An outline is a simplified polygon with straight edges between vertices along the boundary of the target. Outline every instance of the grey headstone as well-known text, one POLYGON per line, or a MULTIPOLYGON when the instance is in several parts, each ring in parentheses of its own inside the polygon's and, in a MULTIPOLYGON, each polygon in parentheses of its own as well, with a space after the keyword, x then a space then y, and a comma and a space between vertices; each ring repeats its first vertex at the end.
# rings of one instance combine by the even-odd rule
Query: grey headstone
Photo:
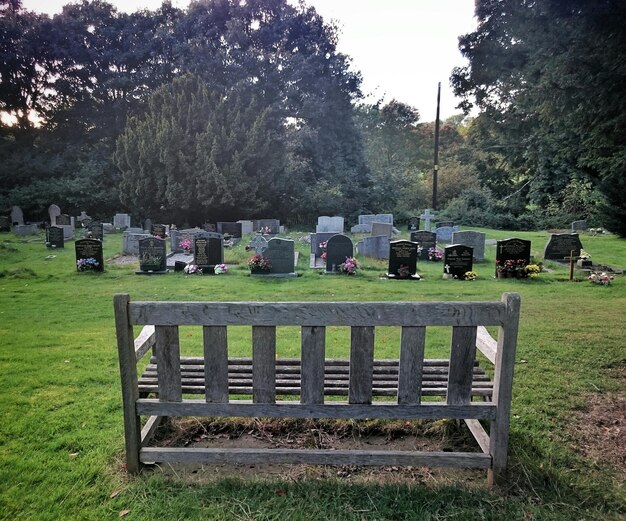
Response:
POLYGON ((94 221, 91 221, 87 227, 88 232, 91 234, 91 238, 100 239, 98 240, 103 240, 104 236, 104 227, 102 223, 94 221))
POLYGON ((55 224, 58 226, 71 226, 72 224, 72 219, 69 215, 65 214, 60 214, 56 216, 56 219, 55 224))
POLYGON ((368 214, 364 215, 359 215, 358 220, 358 224, 363 224, 370 225, 374 223, 385 223, 393 225, 393 214, 368 214))
POLYGON ((236 222, 240 224, 241 224, 241 231, 242 235, 246 235, 250 234, 254 232, 254 225, 253 221, 247 220, 240 220, 236 222))
POLYGON ((271 235, 276 235, 280 233, 280 221, 276 219, 261 219, 254 221, 255 227, 255 231, 260 232, 266 233, 266 229, 270 230, 267 233, 271 235))
POLYGON ((316 233, 327 233, 331 232, 336 233, 343 233, 344 229, 344 218, 340 216, 335 216, 331 217, 327 216, 319 216, 316 228, 316 233))
POLYGON ((372 224, 372 228, 371 235, 374 236, 386 235, 387 237, 391 238, 393 234, 393 225, 388 223, 384 223, 374 222, 372 224))
POLYGON ((571 231, 574 232, 584 231, 588 230, 588 224, 586 220, 576 220, 578 221, 573 221, 571 224, 571 231))
POLYGON ((358 224, 352 227, 351 228, 351 233, 370 233, 372 228, 371 224, 358 224))
POLYGON ((379 259, 387 259, 389 255, 389 237, 385 236, 371 236, 369 237, 364 237, 357 245, 357 251, 361 254, 367 257, 379 259))
POLYGON ((411 232, 410 237, 410 241, 418 243, 418 259, 427 261, 429 260, 428 253, 429 249, 436 247, 436 233, 424 230, 420 230, 422 231, 411 232))
POLYGON ((444 274, 454 276, 452 277, 463 279, 467 271, 472 271, 473 265, 473 252, 471 247, 463 245, 450 245, 444 249, 444 274))
POLYGON ((583 249, 578 233, 563 234, 551 234, 550 238, 544 250, 544 254, 543 256, 545 260, 563 260, 571 255, 577 256, 580 255, 580 250, 583 249))
POLYGON ((327 255, 326 262, 326 272, 336 272, 340 265, 345 262, 346 258, 354 256, 354 249, 352 241, 346 235, 335 234, 328 240, 326 250, 327 255))
POLYGON ((11 210, 11 225, 13 226, 22 225, 24 224, 24 220, 23 213, 20 207, 16 206, 13 206, 11 210))
POLYGON ((140 270, 143 272, 162 272, 166 271, 167 256, 166 247, 166 241, 153 236, 142 239, 139 240, 139 258, 140 270))
POLYGON ((277 238, 273 238, 268 241, 267 249, 264 251, 263 256, 268 257, 271 264, 270 274, 275 275, 295 275, 295 245, 294 240, 277 238))
POLYGON ((191 243, 191 247, 193 250, 193 245, 195 238, 202 237, 213 237, 216 235, 222 238, 222 235, 214 232, 208 232, 199 228, 189 228, 187 229, 170 229, 170 251, 176 253, 183 253, 184 249, 180 246, 180 242, 185 239, 189 240, 191 243))
POLYGON ((119 213, 114 215, 113 224, 115 228, 118 228, 122 229, 131 227, 131 222, 130 215, 123 213, 119 213))
POLYGON ((435 226, 436 228, 441 227, 453 227, 455 226, 454 221, 449 220, 446 220, 442 221, 435 223, 435 226))
POLYGON ((56 219, 60 214, 61 216, 61 210, 59 206, 55 204, 51 204, 48 209, 48 212, 50 220, 51 226, 56 226, 57 222, 56 223, 56 219))
POLYGON ((143 239, 153 237, 149 234, 143 233, 135 233, 127 231, 123 233, 123 253, 129 255, 139 255, 139 241, 143 239))
POLYGON ((64 232, 63 228, 55 226, 51 226, 46 229, 46 246, 53 248, 64 248, 64 232))
MULTIPOLYGON (((104 270, 103 251, 102 242, 96 239, 80 239, 75 242, 76 263, 81 259, 87 259, 92 258, 96 260, 98 264, 93 271, 103 272, 104 270)), ((78 271, 78 264, 77 269, 78 271)))
POLYGON ((475 231, 461 231, 452 233, 452 242, 455 244, 460 244, 472 247, 473 249, 474 261, 484 261, 485 249, 486 233, 475 231))
POLYGON ((388 277, 393 278, 412 278, 416 273, 416 269, 418 250, 418 244, 413 242, 404 240, 399 240, 390 242, 389 249, 388 277))
POLYGON ((262 255, 266 248, 267 250, 268 241, 264 238, 262 234, 257 233, 253 239, 249 242, 248 246, 254 250, 255 254, 262 255))
POLYGON ((13 225, 13 231, 16 235, 20 236, 24 236, 33 235, 38 233, 38 226, 35 224, 29 224, 27 225, 24 224, 20 225, 13 225))
POLYGON ((322 233, 310 234, 311 253, 316 255, 316 257, 320 257, 323 252, 320 246, 320 244, 328 241, 332 236, 336 235, 336 233, 330 232, 326 232, 322 233))
POLYGON ((453 233, 460 231, 458 226, 446 226, 442 227, 435 228, 434 232, 436 233, 438 243, 439 242, 448 243, 452 243, 452 237, 453 233))
POLYGON ((148 233, 152 233, 152 221, 150 218, 146 218, 144 222, 143 229, 148 233))

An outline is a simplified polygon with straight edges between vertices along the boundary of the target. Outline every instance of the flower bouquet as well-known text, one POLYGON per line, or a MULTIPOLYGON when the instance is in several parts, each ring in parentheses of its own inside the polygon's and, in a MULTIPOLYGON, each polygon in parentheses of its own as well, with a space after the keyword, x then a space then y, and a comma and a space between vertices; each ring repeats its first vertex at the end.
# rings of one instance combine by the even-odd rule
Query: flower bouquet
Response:
POLYGON ((440 261, 443 259, 444 253, 436 247, 434 246, 428 249, 428 260, 431 261, 440 261))
POLYGON ((611 284, 614 277, 609 275, 605 272, 594 272, 589 275, 588 280, 593 284, 607 286, 611 284))
POLYGON ((187 253, 189 253, 191 251, 192 243, 190 239, 182 239, 184 240, 180 241, 179 246, 181 248, 187 253))
POLYGON ((228 272, 228 268, 226 264, 217 264, 214 268, 214 272, 216 275, 225 274, 228 272))
POLYGON ((477 273, 473 271, 467 271, 469 272, 465 272, 463 279, 463 280, 472 281, 476 280, 477 276, 477 273))
POLYGON ((88 258, 84 258, 76 260, 77 270, 80 272, 95 271, 99 271, 100 264, 93 256, 88 258))
POLYGON ((346 257, 346 259, 343 263, 339 265, 339 271, 348 275, 355 275, 357 271, 359 264, 357 259, 352 257, 346 257))
POLYGON ((271 269, 271 263, 268 257, 263 257, 262 255, 258 254, 250 258, 248 262, 248 266, 252 273, 269 273, 271 269))
POLYGON ((198 265, 192 264, 187 264, 184 269, 183 268, 184 273, 191 274, 202 274, 202 269, 197 266, 198 265))

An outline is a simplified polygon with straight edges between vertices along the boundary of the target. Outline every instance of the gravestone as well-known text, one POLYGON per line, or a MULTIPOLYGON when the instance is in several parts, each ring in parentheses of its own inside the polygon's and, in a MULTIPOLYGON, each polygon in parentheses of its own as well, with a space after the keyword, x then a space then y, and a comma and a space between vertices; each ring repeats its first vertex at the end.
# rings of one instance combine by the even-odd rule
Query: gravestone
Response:
POLYGON ((194 264, 207 273, 213 273, 215 265, 224 263, 224 253, 223 236, 217 233, 205 232, 208 236, 198 237, 194 238, 194 264))
POLYGON ((357 251, 366 257, 380 259, 387 259, 389 256, 389 237, 385 236, 372 236, 368 237, 364 237, 357 245, 357 251))
POLYGON ((221 234, 227 234, 231 236, 231 237, 240 238, 242 237, 242 225, 237 222, 217 222, 217 232, 221 234))
POLYGON ((71 226, 72 224, 72 220, 70 216, 66 214, 61 214, 56 217, 56 225, 59 226, 71 226))
POLYGON ((404 240, 400 240, 390 242, 389 247, 389 259, 387 277, 391 279, 398 279, 419 280, 420 278, 416 273, 416 269, 418 250, 418 244, 413 242, 404 240))
POLYGON ((191 242, 191 248, 193 248, 194 239, 201 237, 207 238, 217 235, 222 239, 221 235, 214 232, 208 232, 199 228, 189 228, 187 229, 170 229, 170 251, 173 253, 183 253, 184 249, 180 245, 181 241, 188 240, 191 242))
POLYGON ((340 216, 320 216, 317 223, 316 228, 316 233, 337 233, 341 234, 344 230, 344 218, 340 216))
POLYGON ((249 242, 248 246, 254 250, 255 254, 262 255, 266 248, 267 248, 268 242, 263 236, 262 234, 257 233, 253 239, 249 242))
POLYGON ((326 254, 327 252, 326 263, 326 272, 334 272, 338 270, 340 264, 344 263, 347 257, 354 257, 354 249, 352 241, 346 235, 336 234, 327 240, 326 254))
POLYGON ((152 233, 152 226, 153 224, 151 219, 150 218, 146 218, 144 222, 143 229, 145 231, 148 233, 152 233))
POLYGON ((91 238, 99 239, 99 240, 103 241, 104 235, 104 227, 103 223, 95 221, 91 221, 86 227, 86 228, 91 236, 91 238))
POLYGON ((63 228, 56 226, 51 226, 46 229, 46 246, 52 248, 64 248, 64 232, 63 228))
POLYGON ((11 226, 15 226, 24 225, 24 220, 23 213, 20 207, 16 206, 13 206, 11 210, 11 226))
POLYGON ((358 216, 358 224, 352 227, 351 230, 352 233, 372 233, 372 227, 373 223, 378 223, 391 224, 393 227, 393 214, 366 214, 358 216))
POLYGON ((323 250, 319 245, 328 241, 332 237, 337 234, 333 232, 319 232, 321 233, 310 234, 311 249, 311 253, 315 255, 315 257, 321 257, 323 250))
POLYGON ((268 241, 267 246, 262 255, 268 258, 271 264, 269 276, 286 277, 291 277, 296 276, 295 269, 295 244, 293 240, 287 239, 273 238, 268 241))
POLYGON ((131 226, 131 219, 129 214, 123 213, 118 213, 114 215, 113 224, 115 228, 121 228, 119 229, 128 228, 131 226))
POLYGON ((237 221, 241 226, 241 230, 242 236, 254 233, 254 225, 253 221, 247 220, 241 220, 237 221))
POLYGON ((74 219, 78 222, 79 222, 82 227, 86 228, 93 220, 89 215, 87 215, 85 211, 81 211, 81 214, 77 217, 74 219))
POLYGON ((510 238, 503 240, 498 240, 496 243, 496 266, 503 266, 506 260, 518 261, 523 260, 521 264, 525 266, 530 263, 531 247, 531 241, 517 238, 510 238))
POLYGON ((372 223, 372 227, 371 236, 379 236, 384 235, 391 239, 393 232, 393 225, 388 223, 383 223, 376 222, 372 223))
POLYGON ((425 209, 423 214, 419 217, 424 220, 424 230, 429 231, 431 231, 431 219, 435 216, 430 213, 430 209, 425 209))
POLYGON ((449 220, 446 220, 442 221, 435 223, 435 227, 437 228, 442 227, 453 227, 455 226, 454 221, 449 220))
POLYGON ((460 231, 452 233, 452 242, 455 244, 460 244, 472 247, 473 249, 474 261, 480 262, 484 260, 485 249, 486 233, 475 231, 460 231))
POLYGON ((6 232, 10 231, 10 221, 9 217, 5 216, 0 216, 0 232, 6 232))
POLYGON ((34 235, 38 233, 38 228, 37 224, 24 224, 20 225, 13 225, 13 232, 15 235, 22 236, 34 235))
POLYGON ((411 232, 412 231, 418 231, 420 226, 420 217, 414 216, 413 217, 409 217, 407 225, 407 230, 411 232))
POLYGON ((96 239, 80 239, 75 242, 75 247, 77 270, 81 271, 78 265, 78 261, 82 259, 95 259, 97 264, 93 267, 92 271, 103 272, 104 270, 103 251, 102 242, 96 239))
POLYGON ((153 237, 149 234, 143 233, 137 233, 125 231, 123 234, 123 253, 127 255, 139 255, 139 241, 143 239, 153 237))
POLYGON ((55 204, 51 204, 48 209, 48 212, 51 226, 56 226, 57 224, 56 219, 60 214, 61 216, 61 210, 59 206, 55 204))
POLYGON ((573 221, 571 224, 571 230, 573 233, 581 231, 587 231, 588 229, 588 224, 586 220, 576 220, 578 221, 573 221))
POLYGON ((216 233, 217 229, 216 224, 212 223, 204 223, 202 227, 202 229, 209 232, 216 233))
POLYGON ((551 234, 548 242, 545 247, 543 256, 545 260, 551 260, 564 261, 566 257, 570 257, 570 255, 576 256, 580 256, 580 251, 583 247, 577 233, 565 233, 561 234, 551 234))
POLYGON ((280 221, 276 219, 261 219, 254 221, 255 227, 255 231, 259 232, 260 231, 271 235, 275 235, 279 234, 280 230, 280 221), (268 230, 266 233, 266 229, 268 230))
POLYGON ((443 227, 437 227, 434 231, 436 235, 438 242, 451 243, 453 234, 454 233, 459 231, 459 226, 445 226, 443 227))
POLYGON ((150 231, 152 235, 159 238, 164 239, 167 237, 167 230, 166 225, 162 224, 155 224, 153 223, 150 231))
POLYGON ((424 230, 419 231, 410 233, 410 241, 418 243, 418 260, 429 260, 428 254, 429 248, 436 248, 436 234, 432 232, 424 230))
POLYGON ((166 248, 166 240, 150 236, 139 240, 139 257, 140 271, 136 272, 138 274, 160 274, 167 273, 166 260, 167 255, 166 248))
POLYGON ((457 245, 450 245, 444 249, 444 276, 447 276, 455 278, 464 279, 466 271, 472 271, 473 265, 473 249, 468 246, 456 244, 457 245))
POLYGON ((370 225, 366 224, 358 224, 356 225, 351 227, 350 231, 352 232, 350 233, 370 233, 371 231, 371 223, 370 225))

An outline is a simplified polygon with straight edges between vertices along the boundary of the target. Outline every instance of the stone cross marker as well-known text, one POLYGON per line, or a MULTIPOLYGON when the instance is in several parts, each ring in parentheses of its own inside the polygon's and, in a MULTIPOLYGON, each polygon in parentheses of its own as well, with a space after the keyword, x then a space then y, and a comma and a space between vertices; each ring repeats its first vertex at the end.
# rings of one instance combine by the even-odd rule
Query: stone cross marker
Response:
POLYGON ((431 218, 434 216, 430 214, 430 209, 425 209, 423 214, 419 216, 421 217, 420 218, 424 220, 424 230, 429 231, 430 231, 431 227, 431 218))
POLYGON ((260 255, 267 249, 268 245, 268 241, 260 234, 256 234, 254 238, 249 242, 249 247, 255 250, 255 254, 260 255))

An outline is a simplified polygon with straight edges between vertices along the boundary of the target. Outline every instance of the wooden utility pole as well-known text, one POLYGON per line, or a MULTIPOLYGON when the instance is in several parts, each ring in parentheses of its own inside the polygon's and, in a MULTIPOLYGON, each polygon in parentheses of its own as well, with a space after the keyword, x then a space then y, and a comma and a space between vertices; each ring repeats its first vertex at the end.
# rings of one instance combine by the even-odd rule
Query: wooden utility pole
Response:
POLYGON ((437 106, 436 112, 435 131, 434 162, 433 181, 433 187, 432 206, 433 210, 437 210, 437 191, 439 160, 439 145, 440 113, 440 105, 441 83, 438 83, 437 106))

